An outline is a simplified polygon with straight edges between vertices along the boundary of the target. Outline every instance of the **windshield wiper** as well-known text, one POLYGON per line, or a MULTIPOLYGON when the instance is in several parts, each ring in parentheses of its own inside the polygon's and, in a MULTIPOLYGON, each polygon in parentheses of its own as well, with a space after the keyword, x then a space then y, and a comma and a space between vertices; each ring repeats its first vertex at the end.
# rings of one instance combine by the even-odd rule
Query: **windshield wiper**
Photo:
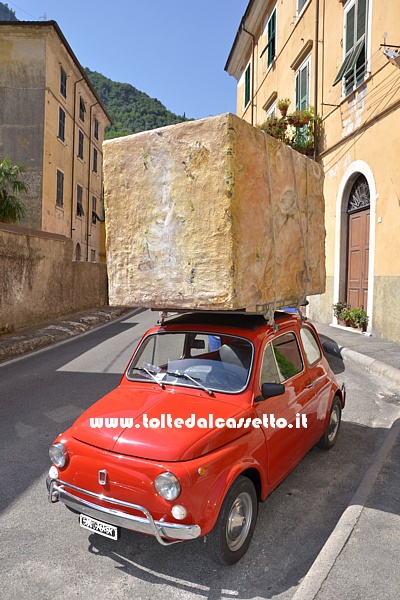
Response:
POLYGON ((175 377, 187 379, 191 381, 199 387, 205 391, 211 396, 213 396, 213 391, 204 386, 203 384, 189 375, 185 373, 180 373, 176 372, 176 373, 167 371, 166 374, 171 376, 175 376, 175 377))
POLYGON ((131 370, 135 370, 139 371, 144 372, 148 375, 149 375, 152 380, 156 383, 163 389, 165 389, 165 384, 158 380, 157 379, 154 374, 151 371, 144 367, 131 367, 130 371, 131 370))

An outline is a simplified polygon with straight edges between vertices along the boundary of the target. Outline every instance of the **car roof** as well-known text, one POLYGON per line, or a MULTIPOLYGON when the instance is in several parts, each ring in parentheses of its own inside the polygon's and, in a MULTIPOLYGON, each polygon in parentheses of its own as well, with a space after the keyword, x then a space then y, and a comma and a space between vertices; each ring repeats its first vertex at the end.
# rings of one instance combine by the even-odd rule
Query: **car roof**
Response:
MULTIPOLYGON (((164 319, 162 325, 165 327, 169 325, 191 326, 200 325, 209 325, 215 327, 226 327, 254 331, 269 324, 263 315, 248 314, 232 312, 220 312, 216 311, 210 312, 195 311, 195 312, 173 315, 164 319)), ((282 311, 276 311, 274 317, 275 322, 299 320, 299 316, 295 314, 282 311)))

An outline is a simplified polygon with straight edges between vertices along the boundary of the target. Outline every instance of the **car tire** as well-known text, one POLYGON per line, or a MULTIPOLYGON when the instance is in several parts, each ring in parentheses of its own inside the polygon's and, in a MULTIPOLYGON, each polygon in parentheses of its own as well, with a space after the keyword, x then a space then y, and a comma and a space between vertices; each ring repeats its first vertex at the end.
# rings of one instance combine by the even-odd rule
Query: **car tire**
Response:
POLYGON ((258 501, 255 487, 251 480, 243 476, 239 476, 234 482, 228 491, 222 504, 220 512, 214 528, 206 537, 206 547, 211 557, 216 563, 224 565, 232 565, 241 559, 246 552, 250 544, 254 531, 257 519, 258 507, 258 501))
POLYGON ((341 419, 341 415, 342 409, 341 402, 338 396, 335 396, 333 400, 330 413, 327 427, 324 434, 320 439, 317 444, 318 447, 322 449, 327 450, 333 447, 337 439, 340 427, 341 419))

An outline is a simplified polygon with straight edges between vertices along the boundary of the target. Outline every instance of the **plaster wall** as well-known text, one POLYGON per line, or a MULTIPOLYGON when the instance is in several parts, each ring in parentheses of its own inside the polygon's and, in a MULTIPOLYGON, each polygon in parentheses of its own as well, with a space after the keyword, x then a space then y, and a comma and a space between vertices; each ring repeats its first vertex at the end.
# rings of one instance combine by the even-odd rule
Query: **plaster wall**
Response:
POLYGON ((12 163, 19 163, 26 167, 26 173, 23 179, 31 186, 28 195, 24 195, 24 201, 27 211, 26 218, 20 224, 28 223, 32 227, 40 229, 42 224, 41 198, 42 192, 42 176, 44 101, 45 75, 44 67, 45 49, 45 40, 39 36, 36 43, 33 47, 30 38, 24 31, 17 32, 8 27, 3 25, 1 29, 9 29, 6 35, 0 37, 0 161, 7 155, 12 163))

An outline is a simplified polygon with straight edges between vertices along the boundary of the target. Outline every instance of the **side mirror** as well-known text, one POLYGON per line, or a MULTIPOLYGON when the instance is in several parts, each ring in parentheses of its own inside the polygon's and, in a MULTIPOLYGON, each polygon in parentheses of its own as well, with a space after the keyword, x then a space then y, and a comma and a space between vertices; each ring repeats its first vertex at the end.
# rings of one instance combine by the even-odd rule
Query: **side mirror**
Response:
POLYGON ((271 383, 263 383, 261 387, 262 397, 263 399, 267 399, 267 398, 279 396, 284 394, 285 390, 285 386, 283 384, 271 383))

